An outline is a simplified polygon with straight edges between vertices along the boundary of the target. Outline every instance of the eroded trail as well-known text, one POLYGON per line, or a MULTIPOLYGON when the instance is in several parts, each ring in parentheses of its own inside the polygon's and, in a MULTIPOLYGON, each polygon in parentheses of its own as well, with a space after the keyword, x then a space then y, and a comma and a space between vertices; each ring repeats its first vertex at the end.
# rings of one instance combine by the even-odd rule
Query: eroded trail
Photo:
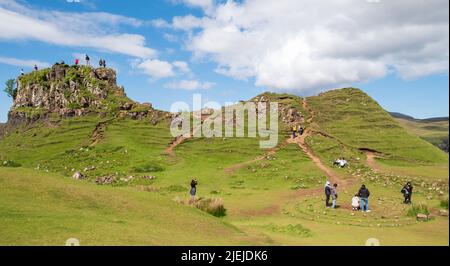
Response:
POLYGON ((372 152, 366 152, 367 158, 367 160, 366 161, 368 166, 375 172, 381 172, 381 170, 378 164, 376 163, 375 158, 379 156, 376 153, 372 152))
MULTIPOLYGON (((339 175, 335 173, 322 162, 319 157, 314 154, 311 149, 306 142, 306 138, 313 134, 311 129, 306 129, 303 135, 294 139, 289 140, 293 143, 297 143, 304 153, 312 160, 315 165, 325 173, 329 181, 333 183, 337 183, 341 185, 346 185, 347 181, 339 176, 339 175)), ((310 109, 306 100, 303 100, 302 104, 304 109, 310 113, 310 118, 307 120, 310 125, 314 122, 315 116, 315 112, 311 109, 310 109)))

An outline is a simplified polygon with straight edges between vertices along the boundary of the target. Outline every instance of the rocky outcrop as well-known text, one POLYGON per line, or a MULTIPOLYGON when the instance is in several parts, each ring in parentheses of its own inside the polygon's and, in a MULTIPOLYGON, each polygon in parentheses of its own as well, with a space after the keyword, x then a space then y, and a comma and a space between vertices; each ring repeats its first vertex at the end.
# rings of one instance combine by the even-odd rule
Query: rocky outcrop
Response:
POLYGON ((69 66, 65 64, 55 64, 50 68, 34 71, 28 74, 20 76, 17 80, 17 95, 14 100, 13 105, 8 115, 8 124, 13 127, 19 124, 33 122, 55 114, 63 118, 85 115, 89 113, 93 113, 113 115, 138 119, 146 118, 153 109, 150 103, 140 104, 129 99, 126 95, 123 87, 118 86, 116 73, 113 69, 107 68, 95 68, 84 66, 69 66))

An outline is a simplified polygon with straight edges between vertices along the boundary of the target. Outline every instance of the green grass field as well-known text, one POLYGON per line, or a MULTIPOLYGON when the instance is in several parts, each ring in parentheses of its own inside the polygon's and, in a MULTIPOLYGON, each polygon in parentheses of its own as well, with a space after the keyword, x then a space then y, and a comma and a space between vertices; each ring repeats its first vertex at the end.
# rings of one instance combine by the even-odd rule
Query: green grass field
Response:
POLYGON ((154 126, 146 120, 100 118, 94 115, 37 124, 34 128, 20 128, 0 140, 0 158, 3 163, 0 169, 0 245, 64 245, 65 240, 72 237, 80 239, 82 245, 364 245, 367 238, 378 238, 382 245, 449 245, 448 217, 439 216, 442 201, 448 200, 448 155, 403 128, 365 94, 355 88, 328 92, 318 96, 307 98, 308 108, 304 108, 301 97, 271 94, 267 97, 272 101, 279 101, 283 106, 298 108, 310 122, 305 125, 314 132, 305 140, 313 153, 346 184, 339 191, 339 208, 335 210, 325 209, 323 202, 323 187, 327 175, 294 143, 287 143, 288 133, 281 123, 278 148, 274 150, 260 150, 258 138, 238 138, 190 139, 177 146, 172 155, 165 152, 172 139, 166 121, 154 126), (180 204, 189 198, 189 184, 192 177, 199 179, 198 196, 205 199, 222 199, 226 210, 225 217, 216 217, 186 204, 180 204), (402 204, 401 187, 407 181, 413 181, 415 188, 414 203, 426 205, 433 218, 425 223, 407 215, 411 207, 402 204), (373 192, 370 201, 372 212, 366 215, 350 210, 351 198, 363 182, 373 192), (380 155, 375 161, 380 171, 374 171, 366 161, 366 150, 378 151, 380 155), (332 161, 341 156, 348 158, 351 167, 344 169, 333 168, 332 161), (96 177, 113 175, 116 179, 112 185, 96 185, 96 177), (80 170, 87 176, 86 180, 74 180, 71 175, 80 170), (100 133, 93 134, 98 122, 106 122, 100 133), (155 176, 150 181, 143 176, 155 176))
POLYGON ((404 119, 399 118, 394 119, 403 127, 413 134, 418 136, 423 139, 435 145, 441 144, 444 139, 448 139, 449 133, 449 121, 415 121, 404 119))

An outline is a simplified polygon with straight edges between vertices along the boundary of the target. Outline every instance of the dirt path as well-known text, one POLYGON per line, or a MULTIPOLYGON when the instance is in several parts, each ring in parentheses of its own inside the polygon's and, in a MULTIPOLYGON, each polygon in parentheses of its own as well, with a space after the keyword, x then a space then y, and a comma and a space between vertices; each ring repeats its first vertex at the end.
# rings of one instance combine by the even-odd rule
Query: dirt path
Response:
POLYGON ((209 117, 207 116, 201 116, 201 124, 196 128, 192 130, 188 136, 185 136, 181 135, 175 138, 175 140, 166 148, 165 153, 168 154, 173 157, 175 156, 174 150, 177 146, 181 144, 185 141, 192 138, 196 133, 202 129, 202 125, 205 119, 209 117))
POLYGON ((381 172, 381 170, 378 164, 376 163, 375 158, 379 156, 376 153, 372 152, 366 152, 367 158, 367 160, 366 161, 368 166, 375 172, 381 172))
POLYGON ((91 144, 88 146, 91 147, 96 146, 104 137, 104 135, 106 131, 108 123, 109 123, 115 120, 115 118, 113 118, 111 119, 99 122, 96 126, 94 130, 91 135, 91 144))

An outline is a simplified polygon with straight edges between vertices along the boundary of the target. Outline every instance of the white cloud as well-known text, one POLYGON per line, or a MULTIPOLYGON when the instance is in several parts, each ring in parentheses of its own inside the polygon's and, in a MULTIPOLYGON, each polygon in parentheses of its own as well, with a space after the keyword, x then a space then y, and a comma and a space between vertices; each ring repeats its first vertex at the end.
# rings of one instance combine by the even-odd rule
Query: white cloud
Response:
POLYGON ((14 58, 8 57, 4 57, 0 56, 0 63, 16 66, 21 67, 33 67, 36 65, 41 68, 46 68, 50 66, 50 64, 46 62, 44 62, 37 60, 27 60, 14 58))
POLYGON ((141 58, 148 58, 156 56, 156 51, 146 46, 146 41, 144 36, 135 34, 121 33, 118 29, 120 26, 125 25, 136 27, 143 25, 145 23, 136 19, 102 12, 82 13, 53 11, 32 9, 10 0, 2 0, 0 3, 0 40, 33 40, 53 44, 66 46, 92 48, 104 51, 123 54, 141 58))
POLYGON ((428 1, 414 0, 378 1, 341 0, 337 1, 323 0, 312 1, 306 0, 248 0, 240 2, 230 1, 214 6, 202 17, 189 16, 172 18, 171 28, 188 31, 186 46, 193 54, 194 58, 205 58, 217 63, 216 72, 238 79, 254 79, 257 86, 262 86, 277 90, 288 90, 300 92, 309 92, 381 78, 392 70, 401 77, 409 79, 448 71, 449 57, 449 2, 445 0, 432 0, 428 1))
POLYGON ((166 61, 162 61, 157 59, 148 59, 142 61, 136 62, 131 65, 135 68, 140 70, 154 80, 164 78, 172 77, 176 75, 172 64, 166 61))
POLYGON ((186 5, 190 7, 195 7, 200 8, 206 13, 212 12, 214 8, 214 1, 212 0, 172 0, 172 2, 177 3, 181 3, 186 5))
POLYGON ((173 66, 177 68, 181 73, 186 74, 191 74, 191 71, 189 67, 188 63, 187 63, 183 61, 175 61, 171 64, 173 64, 173 66))
POLYGON ((172 62, 164 61, 156 59, 151 59, 143 60, 137 59, 130 62, 133 69, 136 69, 149 76, 152 81, 165 78, 173 77, 179 75, 185 75, 192 76, 192 72, 187 62, 183 61, 176 61, 172 62))
POLYGON ((215 84, 216 83, 208 82, 201 82, 197 80, 180 80, 182 81, 170 82, 165 84, 164 87, 170 89, 189 90, 187 91, 200 90, 206 90, 212 88, 215 84))

